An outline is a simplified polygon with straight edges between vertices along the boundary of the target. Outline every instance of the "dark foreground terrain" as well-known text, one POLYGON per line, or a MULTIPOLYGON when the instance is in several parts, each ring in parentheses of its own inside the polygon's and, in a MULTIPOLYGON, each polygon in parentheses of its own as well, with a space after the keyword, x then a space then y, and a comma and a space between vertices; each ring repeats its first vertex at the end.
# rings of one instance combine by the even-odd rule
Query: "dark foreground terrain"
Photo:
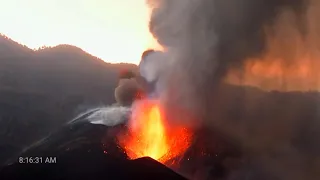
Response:
POLYGON ((117 84, 119 70, 123 68, 134 68, 135 66, 128 64, 109 64, 87 53, 76 47, 65 45, 61 45, 50 48, 45 48, 35 51, 21 45, 6 37, 0 35, 0 165, 11 156, 25 147, 45 136, 50 132, 56 129, 64 123, 88 108, 104 105, 108 105, 114 103, 114 89, 117 84))
POLYGON ((14 158, 12 158, 8 165, 0 169, 0 180, 13 179, 59 179, 63 180, 82 179, 133 179, 154 179, 183 180, 185 178, 158 162, 149 158, 144 158, 133 160, 128 160, 126 155, 116 144, 113 134, 123 128, 123 124, 116 127, 108 127, 100 125, 93 125, 87 122, 85 116, 72 123, 67 125, 36 144, 14 158), (41 163, 37 161, 29 162, 19 160, 19 157, 40 157, 44 158, 41 163), (44 161, 48 157, 55 157, 57 161, 49 163, 44 161))

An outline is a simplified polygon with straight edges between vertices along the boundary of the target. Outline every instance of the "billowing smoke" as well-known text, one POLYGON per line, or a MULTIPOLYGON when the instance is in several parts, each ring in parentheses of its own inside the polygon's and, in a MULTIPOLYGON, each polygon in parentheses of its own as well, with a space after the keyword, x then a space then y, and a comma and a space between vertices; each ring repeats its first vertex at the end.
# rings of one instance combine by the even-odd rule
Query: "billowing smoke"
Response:
POLYGON ((169 61, 165 61, 168 59, 168 55, 160 51, 147 50, 142 56, 142 59, 139 65, 139 68, 141 76, 146 80, 147 87, 145 88, 149 96, 157 96, 162 93, 165 88, 164 80, 164 75, 166 71, 170 66, 169 61))
MULTIPOLYGON (((150 21, 150 30, 166 51, 167 58, 163 63, 169 64, 164 75, 166 79, 165 89, 161 92, 160 97, 167 106, 169 111, 178 107, 186 109, 198 118, 190 124, 201 126, 206 125, 237 141, 241 146, 244 152, 245 165, 238 171, 231 173, 229 179, 319 179, 320 151, 320 143, 315 139, 320 138, 319 115, 318 111, 319 101, 310 99, 319 99, 318 94, 288 93, 262 93, 251 89, 247 91, 222 84, 230 69, 245 70, 246 61, 262 61, 269 49, 268 45, 270 38, 280 37, 277 31, 289 23, 302 42, 307 42, 308 47, 313 49, 313 53, 319 51, 319 41, 310 40, 310 32, 317 38, 320 33, 319 26, 314 25, 317 13, 311 13, 320 7, 316 1, 300 0, 147 0, 153 10, 150 21)), ((285 51, 289 46, 296 48, 292 43, 284 43, 279 48, 285 51)), ((297 58, 286 58, 283 65, 289 65, 297 58)), ((174 117, 185 123, 185 119, 174 117)), ((282 51, 277 55, 282 57, 282 51)), ((176 116, 181 115, 173 112, 176 116)), ((283 36, 287 36, 284 31, 283 36)), ((283 39, 291 39, 287 37, 283 39)))
MULTIPOLYGON (((241 0, 229 0, 225 1, 211 0, 191 1, 193 0, 150 0, 149 3, 154 7, 152 13, 150 23, 150 30, 162 45, 167 49, 169 54, 171 54, 170 67, 171 74, 168 76, 172 84, 179 82, 179 89, 185 92, 177 93, 180 96, 174 96, 177 100, 172 102, 181 101, 188 101, 193 103, 183 103, 188 105, 193 104, 192 110, 201 106, 197 105, 207 103, 208 95, 212 95, 212 89, 207 87, 209 84, 213 86, 220 82, 230 67, 241 67, 248 58, 259 57, 266 51, 266 45, 267 38, 265 29, 272 26, 276 21, 278 16, 285 10, 293 13, 297 20, 297 24, 301 25, 299 30, 302 34, 307 30, 303 27, 305 14, 307 10, 308 1, 302 0, 241 0), (197 94, 203 94, 203 96, 194 96, 197 94)), ((197 112, 206 111, 202 108, 195 111, 197 112)))
POLYGON ((134 100, 136 97, 136 95, 141 88, 139 84, 137 82, 135 78, 130 78, 132 79, 120 79, 118 86, 115 90, 115 98, 118 104, 123 106, 127 106, 131 104, 134 100))

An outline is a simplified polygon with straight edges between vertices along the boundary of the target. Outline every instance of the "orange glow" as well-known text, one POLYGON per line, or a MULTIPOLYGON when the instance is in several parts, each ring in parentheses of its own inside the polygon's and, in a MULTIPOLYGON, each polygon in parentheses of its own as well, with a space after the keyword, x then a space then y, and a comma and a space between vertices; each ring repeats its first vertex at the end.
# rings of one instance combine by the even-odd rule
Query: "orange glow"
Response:
POLYGON ((227 77, 227 81, 233 83, 233 84, 253 86, 261 88, 265 90, 294 91, 320 91, 320 72, 316 69, 320 65, 317 61, 308 59, 304 59, 302 58, 290 65, 286 65, 281 59, 266 59, 260 60, 247 60, 244 66, 244 70, 242 72, 234 70, 229 72, 227 77))
POLYGON ((129 133, 118 137, 120 145, 124 148, 129 158, 134 159, 147 156, 159 161, 160 162, 165 164, 167 161, 177 157, 183 154, 189 146, 191 138, 191 133, 186 129, 182 127, 169 127, 165 119, 165 115, 158 102, 149 100, 145 100, 138 103, 133 109, 133 115, 129 122, 129 133))
POLYGON ((319 69, 320 65, 320 54, 319 50, 320 44, 320 37, 317 30, 320 28, 319 24, 314 17, 318 17, 320 12, 312 6, 308 11, 306 15, 307 20, 305 24, 308 31, 302 34, 294 23, 294 17, 288 12, 281 15, 276 23, 273 27, 266 28, 265 32, 267 36, 266 43, 266 49, 260 57, 246 59, 242 71, 236 68, 230 70, 227 75, 226 81, 234 84, 255 86, 267 90, 290 91, 320 91, 320 73, 319 69))

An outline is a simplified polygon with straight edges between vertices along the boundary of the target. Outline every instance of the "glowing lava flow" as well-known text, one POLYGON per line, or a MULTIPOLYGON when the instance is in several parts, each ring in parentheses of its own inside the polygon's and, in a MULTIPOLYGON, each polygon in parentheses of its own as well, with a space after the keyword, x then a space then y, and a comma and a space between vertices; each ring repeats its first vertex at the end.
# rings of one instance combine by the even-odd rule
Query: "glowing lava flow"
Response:
POLYGON ((183 154, 190 144, 191 134, 187 129, 180 127, 169 127, 165 120, 165 115, 158 102, 145 100, 138 103, 133 109, 133 114, 129 122, 129 133, 119 137, 119 141, 120 145, 124 148, 129 158, 134 159, 147 156, 164 163, 178 156, 183 154))

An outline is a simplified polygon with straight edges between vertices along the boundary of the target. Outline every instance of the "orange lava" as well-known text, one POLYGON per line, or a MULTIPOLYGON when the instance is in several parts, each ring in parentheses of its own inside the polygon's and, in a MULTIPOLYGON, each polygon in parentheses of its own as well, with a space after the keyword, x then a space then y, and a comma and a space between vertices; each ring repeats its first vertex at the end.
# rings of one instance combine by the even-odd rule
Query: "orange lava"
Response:
POLYGON ((186 128, 180 127, 169 127, 167 122, 165 118, 165 114, 163 110, 157 101, 143 100, 133 107, 133 114, 128 124, 129 128, 128 134, 123 134, 118 138, 120 146, 125 150, 130 159, 134 159, 147 156, 152 158, 160 162, 165 164, 167 161, 180 156, 186 151, 190 144, 191 138, 191 133, 186 128))

